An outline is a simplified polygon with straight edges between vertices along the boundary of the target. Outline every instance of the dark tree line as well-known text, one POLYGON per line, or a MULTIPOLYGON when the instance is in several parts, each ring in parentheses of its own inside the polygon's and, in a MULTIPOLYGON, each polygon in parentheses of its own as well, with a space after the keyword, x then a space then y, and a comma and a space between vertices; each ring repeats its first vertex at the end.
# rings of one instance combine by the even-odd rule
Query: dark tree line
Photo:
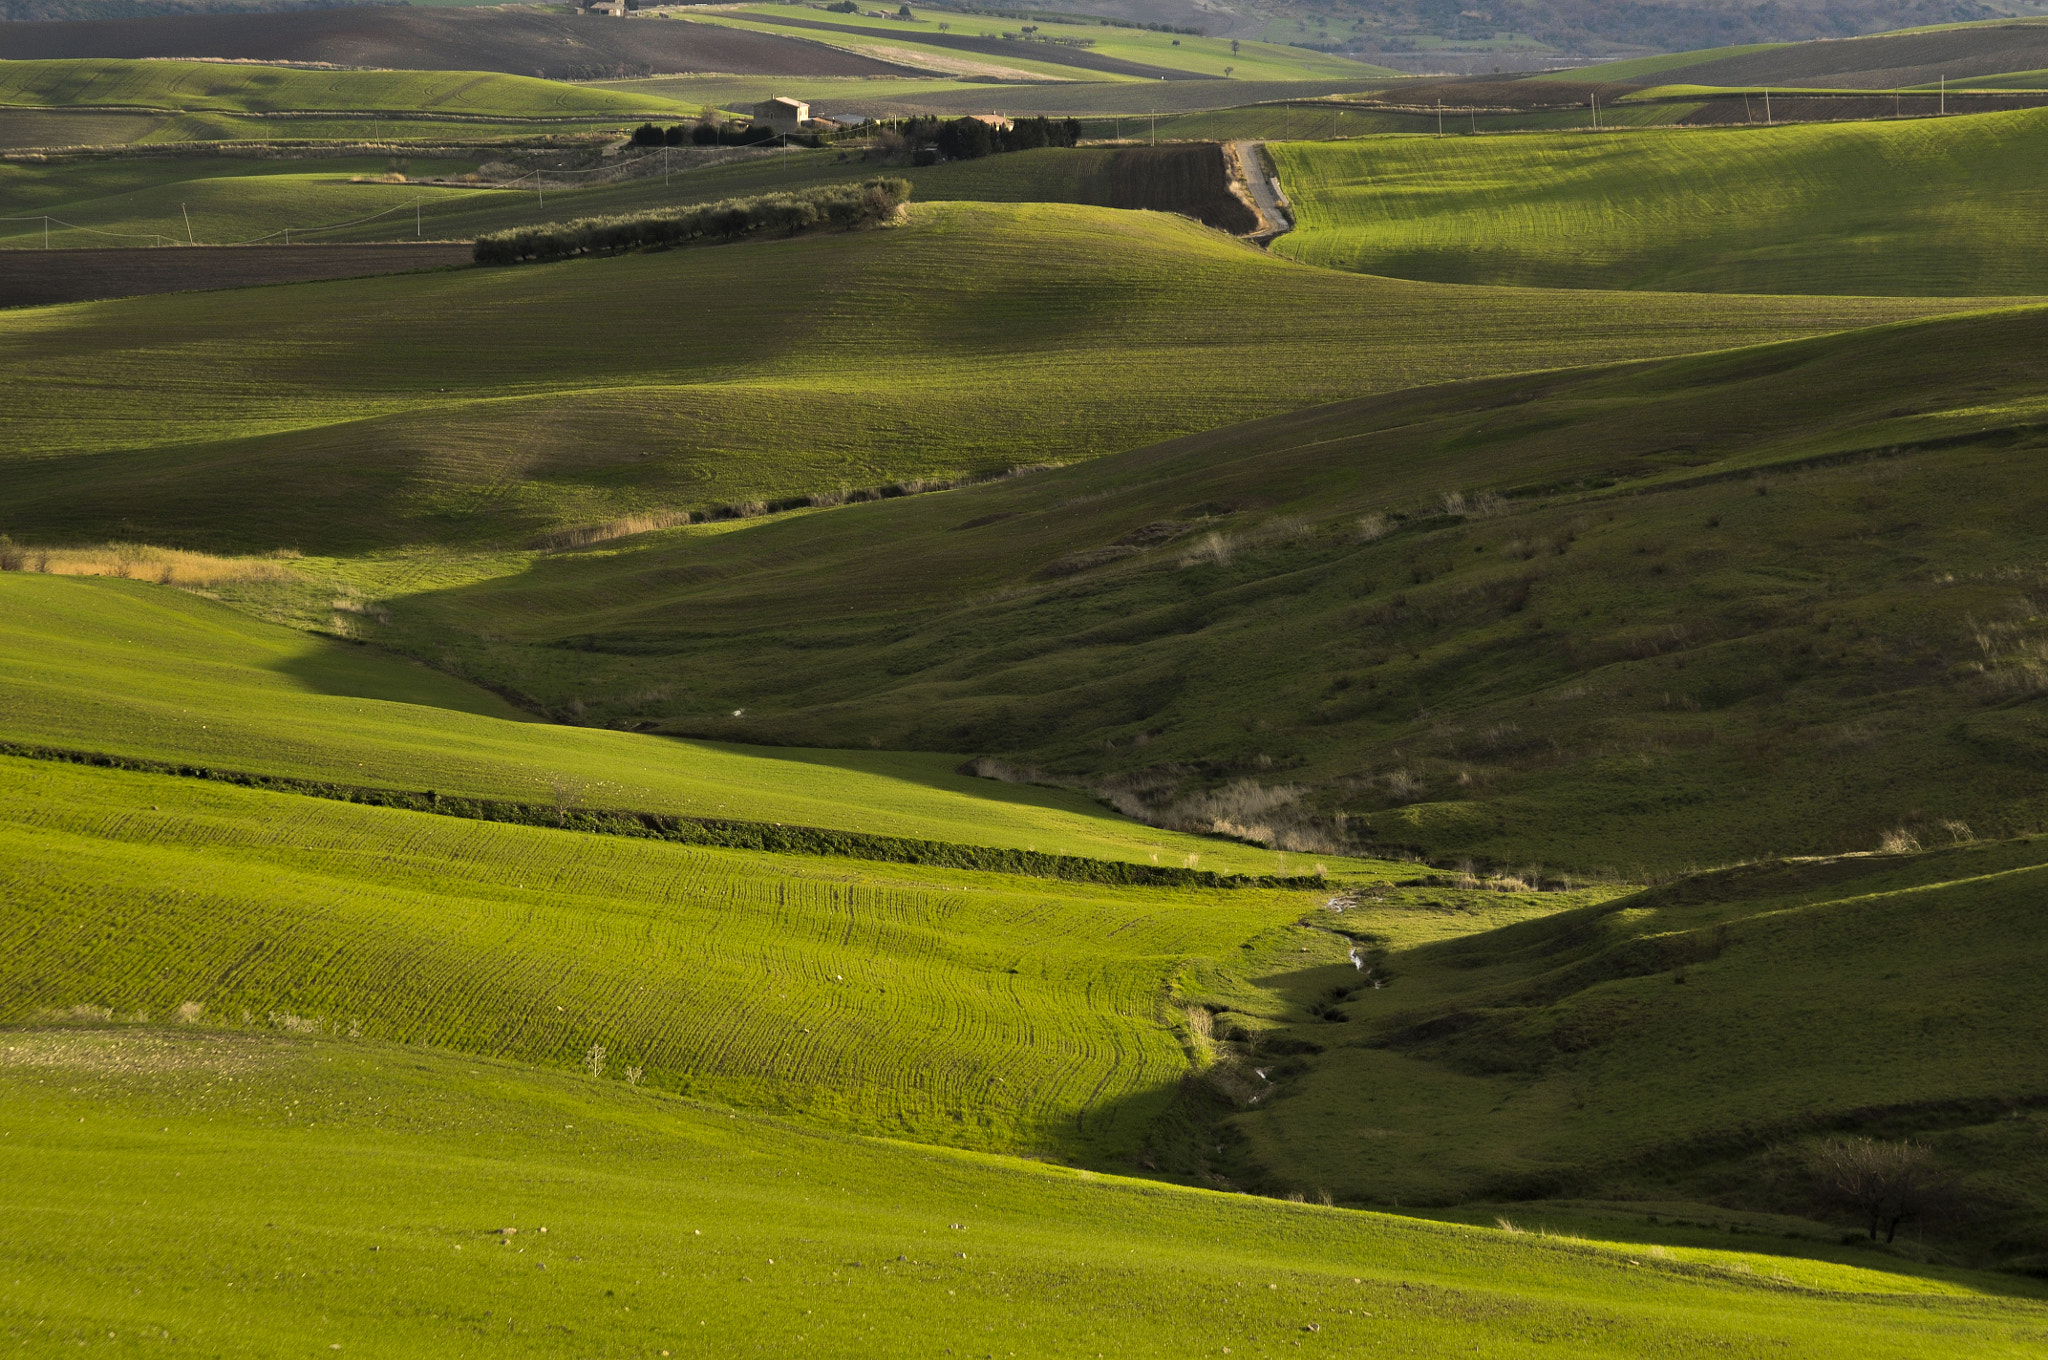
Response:
POLYGON ((909 197, 912 185, 901 179, 876 178, 863 183, 834 185, 800 192, 735 199, 671 210, 601 218, 587 218, 479 235, 472 256, 480 265, 552 260, 654 246, 683 245, 702 240, 733 239, 755 232, 790 234, 817 228, 855 229, 886 221, 909 197))
POLYGON ((1082 131, 1076 119, 1054 121, 1042 116, 1017 121, 1007 130, 967 116, 943 122, 936 119, 913 119, 905 126, 903 135, 915 146, 933 148, 941 158, 949 160, 973 159, 993 154, 1049 147, 1071 147, 1077 145, 1082 131))

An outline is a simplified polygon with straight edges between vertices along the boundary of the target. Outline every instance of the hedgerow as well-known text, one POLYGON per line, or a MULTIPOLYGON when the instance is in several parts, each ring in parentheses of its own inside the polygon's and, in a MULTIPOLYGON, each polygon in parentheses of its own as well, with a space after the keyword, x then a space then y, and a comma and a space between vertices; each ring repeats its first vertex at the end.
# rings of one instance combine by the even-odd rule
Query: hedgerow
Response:
POLYGON ((1243 875, 831 829, 619 809, 596 809, 337 783, 0 740, 0 755, 213 781, 255 789, 481 821, 552 828, 600 835, 655 839, 713 847, 828 856, 990 872, 1119 886, 1234 888, 1317 888, 1325 885, 1321 876, 1243 875))
POLYGON ((887 221, 910 196, 912 185, 901 178, 878 178, 855 184, 832 185, 791 193, 776 193, 646 213, 577 219, 480 235, 474 246, 474 260, 483 265, 564 259, 584 254, 686 244, 707 239, 733 239, 759 231, 776 231, 786 235, 822 227, 851 230, 887 221))

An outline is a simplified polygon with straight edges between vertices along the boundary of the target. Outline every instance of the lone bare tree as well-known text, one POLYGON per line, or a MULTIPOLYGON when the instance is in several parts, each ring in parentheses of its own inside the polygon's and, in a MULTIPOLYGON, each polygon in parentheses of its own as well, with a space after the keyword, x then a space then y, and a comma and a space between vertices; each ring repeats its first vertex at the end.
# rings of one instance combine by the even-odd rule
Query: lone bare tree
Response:
POLYGON ((1901 1223, 1931 1217, 1949 1207, 1956 1191, 1952 1179, 1935 1163, 1931 1149, 1907 1140, 1892 1144, 1867 1138, 1829 1139, 1814 1152, 1813 1167, 1823 1195, 1834 1204, 1853 1213, 1865 1224, 1873 1242, 1882 1228, 1886 1243, 1892 1242, 1901 1223))

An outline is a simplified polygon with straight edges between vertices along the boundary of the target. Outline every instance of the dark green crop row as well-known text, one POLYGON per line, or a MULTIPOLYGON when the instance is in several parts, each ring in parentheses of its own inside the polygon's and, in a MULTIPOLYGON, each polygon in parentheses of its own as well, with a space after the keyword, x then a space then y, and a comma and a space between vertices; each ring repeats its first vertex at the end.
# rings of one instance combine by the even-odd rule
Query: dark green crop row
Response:
POLYGON ((403 790, 262 774, 61 748, 0 741, 0 755, 215 781, 264 790, 483 821, 564 829, 593 834, 657 839, 712 847, 827 856, 1011 874, 1108 885, 1227 888, 1317 888, 1326 882, 1321 876, 1232 875, 1178 867, 1146 865, 1022 850, 733 819, 688 817, 633 810, 584 808, 440 794, 433 790, 403 790))
POLYGON ((889 220, 912 193, 909 181, 900 178, 876 178, 857 184, 836 184, 790 193, 774 193, 661 211, 606 217, 593 217, 497 232, 477 237, 473 258, 484 265, 561 259, 583 254, 685 244, 704 238, 734 239, 755 232, 773 229, 788 235, 826 225, 847 231, 889 220))

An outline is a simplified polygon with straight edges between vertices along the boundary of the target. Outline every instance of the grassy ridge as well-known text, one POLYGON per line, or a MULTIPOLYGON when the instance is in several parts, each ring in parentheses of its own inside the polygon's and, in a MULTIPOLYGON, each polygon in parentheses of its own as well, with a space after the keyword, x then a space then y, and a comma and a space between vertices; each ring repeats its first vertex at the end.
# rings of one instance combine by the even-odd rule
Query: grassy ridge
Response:
POLYGON ((557 711, 758 740, 989 752, 1100 778, 1167 800, 1233 780, 1319 787, 1310 803, 1371 843, 1637 873, 1748 856, 1867 849, 1904 820, 1961 819, 1987 835, 2040 827, 2041 539, 2028 507, 2048 401, 2033 356, 2048 318, 2038 307, 1648 365, 1452 386, 1304 412, 1008 482, 731 528, 694 527, 535 561, 527 571, 434 591, 385 590, 392 622, 366 625, 378 639, 519 685, 557 711))
MULTIPOLYGON (((1302 972, 1278 1007, 1265 995, 1247 1004, 1324 1048, 1271 1107, 1237 1116, 1239 1174, 1386 1203, 1453 1203, 1477 1199, 1703 1200, 1797 1214, 1808 1209, 1778 1150, 1846 1131, 1926 1141, 1966 1183, 1962 1221, 1916 1227, 1962 1237, 1993 1258, 2048 1260, 2048 1162, 2041 1150, 2048 1105, 2041 965, 2048 952, 2048 841, 2037 839, 1842 860, 1763 863, 1706 875, 1614 901, 1458 939, 1390 950, 1380 969, 1388 984, 1349 997, 1342 1025, 1309 1021, 1300 1008, 1328 987, 1356 988, 1347 967, 1302 972)), ((1330 924, 1370 939, 1388 928, 1370 907, 1330 924)))
POLYGON ((0 1318, 39 1345, 170 1336, 224 1356, 389 1347, 419 1353, 473 1346, 480 1328, 503 1355, 558 1354, 567 1334, 581 1353, 735 1355, 793 1348, 831 1357, 902 1353, 1191 1355, 1216 1352, 1334 1354, 1393 1348, 1412 1356, 1524 1356, 1535 1328, 1583 1356, 1716 1355, 1761 1345, 1825 1358, 2022 1355, 2043 1307, 2005 1281, 1936 1272, 1908 1274, 1707 1249, 1646 1252, 1084 1176, 1061 1168, 833 1137, 600 1082, 369 1044, 239 1035, 42 1029, 0 1033, 1 1147, 19 1231, 0 1244, 0 1318))
POLYGON ((1777 293, 1984 295, 2036 293, 2048 286, 2048 255, 2026 227, 2048 204, 2041 191, 2048 111, 2024 111, 1963 119, 1709 131, 1636 131, 1595 138, 1576 136, 1377 141, 1355 145, 1291 144, 1272 148, 1300 225, 1274 248, 1291 257, 1327 266, 1449 282, 1777 293))
POLYGON ((431 113, 517 119, 610 118, 697 112, 664 98, 490 72, 334 71, 228 63, 89 59, 0 62, 0 106, 43 108, 86 107, 178 112, 276 113, 280 112, 431 113))
POLYGON ((1178 217, 1070 205, 914 204, 901 228, 504 271, 482 270, 13 311, 0 318, 0 350, 14 375, 0 467, 9 531, 19 537, 132 535, 194 546, 351 552, 416 543, 522 545, 541 532, 636 513, 870 487, 900 479, 1078 459, 1337 397, 1556 363, 1562 345, 1586 360, 1698 351, 1927 313, 1938 304, 1472 290, 1356 277, 1280 261, 1178 217))
MULTIPOLYGON (((956 757, 892 751, 762 751, 536 723, 485 691, 370 650, 305 637, 180 592, 135 584, 9 574, 0 577, 7 608, 0 620, 0 736, 26 744, 85 747, 141 759, 196 764, 335 783, 414 791, 430 783, 440 793, 573 808, 633 808, 681 817, 754 821, 1231 873, 1307 872, 1310 863, 1238 845, 1143 827, 1069 792, 959 776, 956 757)), ((1340 871, 1369 871, 1367 865, 1325 858, 1340 871)))
POLYGON ((1240 942, 1297 917, 1310 894, 1107 889, 957 872, 761 855, 467 821, 167 778, 7 759, 0 850, 11 881, 3 920, 5 1018, 85 1004, 166 1016, 189 1000, 222 1017, 296 1015, 344 1030, 572 1069, 599 1043, 616 1069, 642 1068, 647 1084, 807 1115, 826 1123, 929 1142, 1132 1157, 1188 1067, 1171 998, 1178 975, 1194 965, 1229 965, 1240 942))

